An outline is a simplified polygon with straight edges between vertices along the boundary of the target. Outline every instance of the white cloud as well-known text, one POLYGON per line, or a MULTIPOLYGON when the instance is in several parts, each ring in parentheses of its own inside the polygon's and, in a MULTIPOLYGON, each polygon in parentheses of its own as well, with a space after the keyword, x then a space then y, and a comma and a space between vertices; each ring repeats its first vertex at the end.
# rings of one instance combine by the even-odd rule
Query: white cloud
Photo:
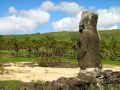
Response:
POLYGON ((35 23, 33 23, 29 20, 25 18, 20 17, 16 17, 14 14, 13 16, 5 17, 1 19, 0 20, 0 32, 7 32, 5 33, 14 32, 21 32, 30 31, 35 27, 34 24, 35 23))
POLYGON ((81 6, 78 4, 74 2, 62 2, 58 5, 58 9, 64 12, 72 14, 76 14, 84 10, 85 8, 82 6, 81 6))
MULTIPOLYGON (((48 22, 50 18, 50 14, 47 12, 52 11, 61 11, 65 13, 73 14, 74 15, 78 13, 83 11, 84 9, 84 7, 74 2, 62 2, 58 4, 56 4, 51 1, 44 1, 40 6, 40 7, 28 10, 23 10, 17 11, 15 7, 11 6, 8 10, 11 15, 9 16, 4 17, 0 17, 0 32, 4 33, 21 32, 28 33, 39 27, 43 24, 47 23, 48 22)), ((61 20, 60 23, 63 23, 64 29, 70 28, 74 30, 75 28, 73 27, 78 27, 77 24, 77 23, 75 22, 79 21, 74 17, 72 18, 70 17, 69 19, 61 20), (76 24, 71 24, 73 23, 71 22, 76 23, 76 24), (69 24, 69 28, 67 25, 69 24), (65 24, 66 26, 64 26, 65 24)), ((59 26, 55 29, 59 28, 60 31, 60 27, 62 30, 62 25, 61 27, 58 23, 57 25, 59 26)))
POLYGON ((17 9, 16 11, 15 7, 11 6, 8 11, 9 11, 9 13, 13 14, 17 13, 17 9))
POLYGON ((78 31, 78 27, 82 11, 89 10, 93 10, 99 13, 98 28, 98 29, 103 30, 117 29, 118 27, 117 23, 118 24, 120 24, 120 7, 112 7, 108 9, 100 9, 96 10, 94 6, 88 7, 86 7, 82 6, 75 2, 66 2, 62 1, 61 3, 56 4, 49 0, 50 1, 45 1, 39 6, 41 7, 31 9, 29 10, 16 10, 16 8, 12 6, 8 9, 10 16, 2 17, 0 17, 0 32, 8 34, 8 33, 17 32, 23 32, 28 33, 39 27, 44 24, 45 24, 49 21, 50 17, 50 14, 48 12, 54 11, 59 11, 73 15, 70 17, 65 17, 57 21, 53 22, 52 21, 52 26, 54 30, 59 31, 71 31, 78 31))
POLYGON ((96 11, 99 13, 98 27, 98 29, 102 30, 105 29, 103 30, 108 29, 117 29, 118 28, 117 24, 120 23, 120 13, 118 13, 118 9, 119 9, 120 12, 120 8, 119 6, 117 10, 117 7, 114 8, 113 6, 112 8, 106 9, 100 9, 96 11))
MULTIPOLYGON (((45 24, 49 21, 50 17, 50 14, 42 10, 38 9, 33 9, 29 10, 17 11, 17 13, 10 16, 4 17, 0 17, 0 32, 8 34, 9 33, 16 32, 18 33, 21 32, 19 33, 23 32, 28 33, 44 24, 45 24)), ((14 9, 16 10, 15 7, 14 9)))
POLYGON ((59 31, 78 31, 78 29, 80 18, 81 12, 74 17, 67 17, 60 20, 52 23, 52 28, 53 26, 54 30, 59 31))
POLYGON ((50 18, 50 14, 46 12, 39 9, 30 9, 32 10, 24 11, 20 11, 19 16, 23 17, 30 20, 36 24, 40 24, 41 25, 47 23, 50 18))
POLYGON ((57 6, 51 1, 46 1, 42 3, 40 7, 42 10, 48 11, 52 11, 57 10, 57 6))
POLYGON ((67 18, 64 18, 56 22, 52 23, 53 28, 56 30, 61 31, 62 30, 63 31, 70 30, 74 30, 74 28, 78 25, 72 23, 75 22, 76 24, 76 20, 75 20, 73 16, 73 18, 69 17, 65 17, 67 18))
MULTIPOLYGON (((99 30, 107 30, 116 29, 119 27, 116 25, 120 23, 120 12, 117 11, 120 11, 120 7, 112 7, 108 9, 100 9, 95 11, 98 12, 99 16, 98 21, 98 27, 97 25, 98 29, 99 30)), ((78 27, 81 15, 81 11, 80 13, 72 17, 66 17, 52 23, 53 30, 54 29, 60 31, 66 30, 67 31, 71 31, 75 30, 78 31, 78 27)))
POLYGON ((56 4, 51 1, 46 1, 42 3, 40 7, 42 10, 49 11, 53 11, 58 10, 64 12, 64 13, 75 14, 79 13, 81 11, 85 10, 85 7, 83 6, 81 6, 75 2, 62 2, 58 4, 56 4))

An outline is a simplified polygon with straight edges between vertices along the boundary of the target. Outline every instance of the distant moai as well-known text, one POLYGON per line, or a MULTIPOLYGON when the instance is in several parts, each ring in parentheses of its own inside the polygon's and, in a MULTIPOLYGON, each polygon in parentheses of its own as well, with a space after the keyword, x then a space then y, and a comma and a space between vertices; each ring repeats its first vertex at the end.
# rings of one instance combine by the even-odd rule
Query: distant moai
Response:
POLYGON ((79 25, 79 32, 81 33, 80 38, 80 39, 77 44, 77 57, 79 64, 80 68, 83 69, 89 68, 93 67, 91 68, 96 68, 96 67, 101 69, 102 67, 101 59, 100 50, 100 43, 99 36, 97 32, 97 28, 96 28, 97 26, 98 14, 94 12, 86 11, 84 11, 81 15, 81 19, 79 25))

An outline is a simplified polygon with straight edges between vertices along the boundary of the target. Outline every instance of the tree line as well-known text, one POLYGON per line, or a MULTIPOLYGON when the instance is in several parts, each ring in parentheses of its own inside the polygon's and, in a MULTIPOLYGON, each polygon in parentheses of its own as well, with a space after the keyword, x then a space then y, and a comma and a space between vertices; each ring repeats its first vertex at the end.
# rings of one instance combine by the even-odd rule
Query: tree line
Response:
MULTIPOLYGON (((55 39, 55 38, 47 36, 47 35, 38 40, 32 39, 28 37, 22 40, 19 40, 15 37, 14 37, 9 40, 5 40, 3 36, 1 34, 0 37, 0 53, 2 57, 3 55, 3 51, 10 52, 6 54, 10 54, 7 56, 16 57, 41 57, 39 56, 46 57, 62 57, 67 56, 72 57, 70 56, 75 57, 76 55, 76 44, 78 41, 78 39, 74 38, 69 39, 71 40, 65 41, 60 41, 55 39)), ((101 42, 101 56, 103 60, 108 60, 106 59, 115 60, 120 60, 120 42, 116 40, 114 36, 113 35, 109 41, 102 39, 101 42)))
POLYGON ((62 56, 69 52, 70 51, 71 51, 75 49, 75 45, 76 41, 71 39, 70 41, 58 41, 56 40, 52 37, 50 37, 46 35, 45 37, 38 40, 32 39, 31 39, 28 37, 23 40, 17 40, 16 37, 14 37, 9 40, 8 41, 4 40, 3 36, 0 36, 0 48, 1 52, 3 50, 10 51, 10 56, 19 57, 23 57, 24 55, 24 53, 27 57, 31 57, 31 56, 35 57, 44 56, 48 57, 53 56, 53 57, 56 56, 62 56))

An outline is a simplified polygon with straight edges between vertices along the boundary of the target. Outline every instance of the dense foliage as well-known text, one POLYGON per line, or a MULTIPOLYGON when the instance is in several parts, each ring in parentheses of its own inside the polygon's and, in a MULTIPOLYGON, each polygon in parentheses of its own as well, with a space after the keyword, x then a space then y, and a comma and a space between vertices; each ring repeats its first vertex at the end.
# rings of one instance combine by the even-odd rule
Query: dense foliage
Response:
MULTIPOLYGON (((53 32, 55 33, 38 34, 40 33, 35 34, 23 35, 0 35, 0 56, 3 57, 30 57, 34 58, 39 57, 46 57, 45 60, 47 60, 50 58, 55 58, 55 60, 59 60, 59 57, 66 57, 66 56, 70 58, 75 58, 76 56, 76 44, 80 36, 78 32, 53 32)), ((108 59, 113 60, 120 60, 120 38, 119 33, 120 35, 120 30, 112 30, 110 31, 101 31, 99 32, 101 37, 101 55, 104 60, 108 59)))

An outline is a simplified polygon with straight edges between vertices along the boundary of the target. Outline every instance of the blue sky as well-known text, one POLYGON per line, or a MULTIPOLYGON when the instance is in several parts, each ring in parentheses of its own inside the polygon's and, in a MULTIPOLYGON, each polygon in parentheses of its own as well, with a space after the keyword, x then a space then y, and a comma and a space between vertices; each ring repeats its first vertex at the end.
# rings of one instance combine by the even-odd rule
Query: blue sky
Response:
POLYGON ((99 30, 106 30, 116 29, 120 28, 120 0, 0 0, 0 34, 17 34, 36 33, 44 33, 48 32, 65 31, 78 31, 78 26, 80 19, 81 13, 84 11, 88 10, 97 12, 99 14, 98 27, 99 30))

